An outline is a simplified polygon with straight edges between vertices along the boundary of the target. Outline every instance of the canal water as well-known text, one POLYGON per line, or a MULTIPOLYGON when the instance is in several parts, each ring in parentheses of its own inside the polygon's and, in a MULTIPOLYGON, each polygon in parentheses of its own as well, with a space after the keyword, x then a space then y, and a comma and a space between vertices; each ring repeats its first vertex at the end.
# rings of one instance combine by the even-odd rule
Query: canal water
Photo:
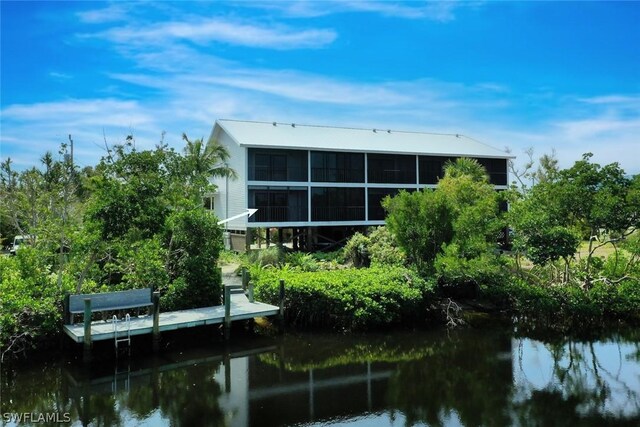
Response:
POLYGON ((160 356, 144 355, 135 347, 130 358, 122 353, 117 360, 110 356, 113 349, 107 346, 96 347, 97 358, 89 365, 69 355, 24 366, 2 367, 0 425, 191 426, 576 426, 640 426, 640 334, 632 331, 593 340, 567 339, 541 340, 517 336, 511 329, 489 328, 450 331, 410 332, 358 335, 291 334, 273 337, 236 337, 227 345, 195 335, 169 345, 160 356))

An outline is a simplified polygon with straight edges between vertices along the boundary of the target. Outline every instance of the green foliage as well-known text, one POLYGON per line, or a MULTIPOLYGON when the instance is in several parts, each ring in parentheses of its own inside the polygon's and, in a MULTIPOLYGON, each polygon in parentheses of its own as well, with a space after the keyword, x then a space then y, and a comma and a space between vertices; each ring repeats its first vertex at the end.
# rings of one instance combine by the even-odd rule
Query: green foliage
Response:
POLYGON ((343 249, 339 249, 329 252, 316 252, 311 254, 317 261, 321 261, 326 262, 338 264, 345 264, 345 258, 343 249))
POLYGON ((556 329, 564 331, 571 330, 587 330, 591 328, 603 328, 608 320, 626 321, 632 324, 637 324, 640 320, 640 314, 637 309, 640 305, 640 282, 636 280, 626 281, 617 286, 613 286, 603 281, 597 282, 590 288, 585 290, 577 282, 570 282, 563 285, 549 285, 535 286, 528 282, 521 279, 514 279, 499 287, 483 288, 483 292, 495 300, 501 300, 510 307, 523 326, 531 327, 536 325, 546 328, 556 329))
POLYGON ((387 227, 382 226, 373 228, 369 234, 370 245, 369 246, 369 252, 372 265, 381 265, 400 266, 405 264, 406 260, 406 256, 402 250, 398 245, 394 236, 387 227))
POLYGON ((430 272, 436 256, 441 249, 443 244, 451 240, 453 233, 451 215, 445 196, 442 192, 433 191, 429 189, 426 189, 410 193, 402 190, 394 198, 385 198, 383 202, 384 207, 388 213, 386 220, 387 227, 395 237, 399 245, 405 252, 409 263, 414 265, 421 271, 430 272))
POLYGON ((303 271, 317 271, 321 269, 321 265, 312 255, 308 253, 298 252, 293 252, 285 255, 285 264, 303 271))
POLYGON ((506 279, 506 275, 502 265, 498 257, 488 252, 481 253, 477 256, 468 258, 464 256, 460 253, 460 248, 457 244, 453 243, 446 246, 443 252, 437 256, 435 263, 435 267, 441 291, 448 296, 460 298, 465 297, 473 297, 477 296, 480 285, 489 286, 495 286, 503 284, 506 279))
POLYGON ((349 239, 343 250, 345 259, 349 261, 356 267, 367 267, 370 265, 383 265, 400 266, 405 264, 406 258, 402 249, 400 249, 393 234, 390 233, 386 226, 380 227, 373 227, 369 229, 369 235, 367 236, 357 232, 349 239))
POLYGON ((228 153, 214 142, 205 146, 201 140, 191 141, 184 136, 187 146, 182 156, 162 143, 153 150, 137 151, 132 137, 128 137, 124 144, 108 147, 107 154, 95 168, 89 167, 79 170, 71 161, 64 144, 60 151, 62 161, 56 161, 49 152, 42 157, 43 171, 33 168, 21 173, 14 172, 10 159, 0 164, 0 215, 2 239, 7 232, 37 235, 36 245, 13 260, 7 260, 7 277, 2 279, 2 300, 0 304, 0 345, 16 350, 16 335, 24 345, 30 338, 36 341, 57 332, 63 291, 78 292, 97 292, 149 287, 168 293, 161 298, 164 308, 185 308, 217 304, 220 300, 221 280, 216 264, 223 242, 217 220, 202 209, 202 195, 212 189, 208 179, 212 176, 235 176, 226 164, 228 153), (31 259, 25 264, 21 260, 27 256, 31 259), (4 228, 5 219, 12 226, 4 228))
POLYGON ((171 292, 165 299, 164 306, 173 309, 178 309, 209 306, 221 304, 222 280, 217 264, 218 256, 222 249, 222 232, 217 223, 217 218, 200 207, 194 210, 175 212, 167 219, 167 238, 169 250, 169 258, 168 267, 170 278, 174 280, 182 279, 184 283, 180 282, 172 288, 175 292, 171 292), (180 299, 171 298, 179 290, 180 299))
POLYGON ((388 212, 387 223, 388 227, 407 256, 407 260, 418 268, 425 275, 436 273, 440 285, 446 287, 476 287, 481 283, 494 283, 499 281, 499 271, 497 261, 493 251, 501 224, 498 215, 498 198, 496 192, 489 183, 483 168, 475 161, 467 159, 460 159, 455 163, 446 166, 445 175, 435 190, 427 189, 411 193, 401 191, 396 197, 384 199, 383 205, 388 212))
POLYGON ((70 290, 73 285, 67 276, 63 282, 63 288, 59 290, 56 281, 56 277, 40 252, 31 247, 25 247, 17 253, 15 257, 0 256, 0 325, 0 356, 3 356, 5 351, 20 352, 29 349, 40 339, 44 336, 54 337, 59 331, 59 322, 61 318, 61 304, 63 292, 70 290))
POLYGON ((348 241, 344 248, 345 259, 351 262, 356 267, 367 267, 370 265, 371 261, 369 249, 370 243, 370 239, 366 236, 358 232, 356 232, 348 241))
POLYGON ((297 326, 330 328, 336 330, 370 329, 400 324, 411 325, 425 321, 428 302, 433 295, 433 288, 416 274, 404 268, 397 267, 375 268, 366 269, 346 269, 330 271, 304 272, 288 269, 264 269, 254 268, 250 271, 256 287, 256 298, 274 304, 278 304, 279 293, 279 279, 284 279, 286 283, 285 317, 288 322, 297 326))
POLYGON ((628 235, 639 225, 640 199, 638 195, 638 177, 628 178, 616 162, 603 167, 590 161, 591 154, 587 153, 569 169, 556 171, 519 200, 515 200, 511 205, 510 220, 515 232, 514 246, 517 251, 527 256, 534 264, 543 265, 561 258, 569 265, 569 261, 577 251, 580 237, 589 239, 589 247, 585 262, 577 264, 578 270, 575 275, 583 280, 587 289, 590 285, 598 268, 594 255, 596 247, 610 244, 628 235))
POLYGON ((249 252, 248 256, 248 260, 250 264, 254 264, 261 267, 270 266, 279 266, 283 264, 285 259, 285 254, 283 249, 277 246, 270 246, 272 247, 257 250, 249 252))

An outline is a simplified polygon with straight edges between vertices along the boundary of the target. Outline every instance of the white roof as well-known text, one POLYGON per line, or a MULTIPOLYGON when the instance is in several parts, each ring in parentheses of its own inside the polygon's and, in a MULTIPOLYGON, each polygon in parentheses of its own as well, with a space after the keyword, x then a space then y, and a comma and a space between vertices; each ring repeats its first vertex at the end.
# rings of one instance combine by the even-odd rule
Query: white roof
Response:
POLYGON ((338 151, 436 155, 441 156, 458 156, 504 158, 514 158, 508 153, 463 135, 399 131, 383 129, 365 129, 308 125, 285 123, 244 121, 221 119, 216 121, 212 136, 217 137, 220 130, 225 131, 239 146, 250 147, 293 149, 304 149, 338 151))

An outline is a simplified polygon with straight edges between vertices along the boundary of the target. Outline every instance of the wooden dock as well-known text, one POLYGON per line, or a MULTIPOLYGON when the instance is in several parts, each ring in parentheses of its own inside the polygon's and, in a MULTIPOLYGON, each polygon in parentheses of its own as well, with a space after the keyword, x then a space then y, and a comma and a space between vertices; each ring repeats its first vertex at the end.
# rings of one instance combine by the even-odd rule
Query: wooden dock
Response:
MULTIPOLYGON (((216 306, 161 313, 159 315, 159 332, 176 330, 186 328, 225 323, 225 305, 216 306)), ((251 302, 243 293, 230 294, 230 321, 251 319, 257 317, 263 317, 276 315, 280 313, 280 307, 259 302, 251 302)), ((109 321, 92 321, 90 327, 91 341, 115 339, 113 324, 109 321)), ((141 317, 132 317, 130 321, 130 336, 153 334, 153 316, 143 316, 141 317)), ((77 324, 64 325, 64 332, 77 343, 85 342, 85 326, 81 323, 77 324)), ((117 324, 120 336, 126 324, 122 321, 117 324)))

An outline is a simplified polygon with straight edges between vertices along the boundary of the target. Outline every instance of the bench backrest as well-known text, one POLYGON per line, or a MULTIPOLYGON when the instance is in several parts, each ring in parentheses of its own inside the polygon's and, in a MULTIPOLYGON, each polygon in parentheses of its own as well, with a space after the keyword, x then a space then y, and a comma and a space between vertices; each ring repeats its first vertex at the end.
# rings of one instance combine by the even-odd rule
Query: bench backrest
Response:
POLYGON ((91 299, 91 312, 126 309, 149 306, 153 305, 152 298, 152 288, 146 288, 144 289, 137 289, 124 291, 90 294, 77 294, 69 296, 69 313, 84 313, 84 300, 88 298, 91 299))

